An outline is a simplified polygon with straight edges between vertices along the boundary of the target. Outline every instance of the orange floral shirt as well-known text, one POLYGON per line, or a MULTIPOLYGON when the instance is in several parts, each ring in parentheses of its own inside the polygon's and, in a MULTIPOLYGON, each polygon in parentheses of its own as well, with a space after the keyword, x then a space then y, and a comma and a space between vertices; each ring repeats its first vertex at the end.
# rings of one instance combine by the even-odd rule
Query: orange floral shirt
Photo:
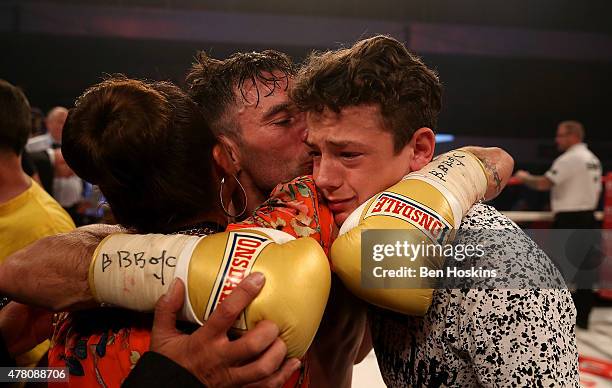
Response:
POLYGON ((287 183, 277 185, 271 194, 269 199, 257 208, 251 217, 239 223, 229 225, 226 230, 234 230, 249 227, 264 227, 283 231, 292 235, 297 238, 302 237, 311 237, 320 243, 327 255, 332 243, 334 223, 333 216, 330 210, 325 204, 322 197, 317 191, 312 176, 301 176, 287 183))
MULTIPOLYGON (((56 328, 48 358, 50 367, 68 367, 70 378, 68 383, 49 383, 49 387, 119 387, 143 353, 149 350, 152 315, 117 309, 99 309, 73 314, 64 314, 56 328)), ((311 237, 320 243, 327 255, 332 243, 334 223, 332 214, 322 201, 311 176, 303 176, 286 183, 278 185, 271 194, 269 199, 256 209, 252 216, 242 222, 229 225, 226 230, 236 230, 251 227, 263 227, 281 230, 296 237, 311 237)), ((290 378, 284 387, 309 387, 309 377, 308 358, 304 357, 303 367, 290 378)), ((195 330, 192 324, 186 331, 195 330)))

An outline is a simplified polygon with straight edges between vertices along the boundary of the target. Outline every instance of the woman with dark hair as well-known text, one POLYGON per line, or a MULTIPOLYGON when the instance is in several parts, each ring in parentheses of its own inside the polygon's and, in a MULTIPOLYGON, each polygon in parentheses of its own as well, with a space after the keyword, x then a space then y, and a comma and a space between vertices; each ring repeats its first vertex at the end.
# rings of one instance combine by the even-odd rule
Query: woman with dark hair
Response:
MULTIPOLYGON (((199 233, 208 234, 223 230, 225 217, 215 198, 223 172, 212 160, 215 139, 197 106, 176 86, 167 82, 146 82, 115 76, 90 88, 79 98, 70 113, 64 128, 62 150, 65 160, 80 177, 100 187, 118 223, 136 232, 162 232, 168 233, 197 228, 199 233)), ((63 315, 53 337, 54 345, 49 353, 49 366, 67 366, 71 375, 70 384, 76 386, 94 386, 102 382, 108 386, 119 386, 141 354, 148 350, 152 320, 149 315, 118 309, 100 309, 63 315), (89 351, 90 345, 95 345, 95 351, 89 351)))
MULTIPOLYGON (((227 224, 228 217, 246 207, 246 196, 234 174, 233 167, 226 152, 214 137, 200 108, 179 88, 169 82, 146 82, 118 76, 106 80, 86 90, 70 112, 63 133, 62 151, 68 164, 82 178, 99 186, 119 224, 136 233, 167 233, 206 235, 225 230, 254 226, 270 227, 280 222, 285 226, 277 228, 298 237, 303 234, 303 230, 296 230, 290 220, 301 214, 310 221, 302 225, 309 228, 309 235, 319 241, 326 251, 331 243, 333 219, 326 206, 318 210, 313 180, 305 177, 279 187, 271 194, 271 199, 241 224, 227 224)), ((49 366, 70 368, 70 386, 119 386, 144 352, 149 349, 152 319, 150 315, 119 309, 97 309, 63 315, 58 323, 49 355, 49 366)), ((287 384, 306 386, 309 380, 304 366, 292 376, 287 384)))
MULTIPOLYGON (((218 225, 224 223, 226 218, 218 201, 219 184, 225 173, 213 160, 213 152, 222 153, 198 106, 177 87, 169 82, 145 82, 116 76, 90 88, 78 99, 68 118, 64 129, 62 152, 66 161, 80 177, 99 186, 106 198, 118 223, 142 233, 155 232, 174 232, 204 222, 214 230, 223 230, 218 225)), ((231 177, 225 179, 226 185, 236 183, 231 177)), ((225 186, 225 191, 229 194, 235 189, 225 186)))

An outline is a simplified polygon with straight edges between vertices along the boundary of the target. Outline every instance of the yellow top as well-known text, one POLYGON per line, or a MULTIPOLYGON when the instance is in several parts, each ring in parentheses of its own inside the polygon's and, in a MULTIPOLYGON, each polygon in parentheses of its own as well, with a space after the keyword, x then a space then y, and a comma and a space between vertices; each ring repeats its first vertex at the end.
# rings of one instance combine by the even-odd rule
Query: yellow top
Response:
MULTIPOLYGON (((8 201, 0 204, 0 264, 11 254, 43 237, 71 231, 75 228, 74 222, 65 210, 44 190, 33 180, 30 188, 8 201)), ((35 366, 49 348, 49 340, 41 343, 31 350, 16 357, 17 366, 35 366)))
POLYGON ((0 204, 0 264, 11 254, 41 238, 71 231, 75 228, 74 223, 66 211, 43 189, 33 180, 30 188, 6 202, 0 204))
POLYGON ((71 231, 75 226, 70 216, 57 202, 33 180, 30 188, 8 201, 0 204, 0 265, 7 256, 43 237, 71 231))

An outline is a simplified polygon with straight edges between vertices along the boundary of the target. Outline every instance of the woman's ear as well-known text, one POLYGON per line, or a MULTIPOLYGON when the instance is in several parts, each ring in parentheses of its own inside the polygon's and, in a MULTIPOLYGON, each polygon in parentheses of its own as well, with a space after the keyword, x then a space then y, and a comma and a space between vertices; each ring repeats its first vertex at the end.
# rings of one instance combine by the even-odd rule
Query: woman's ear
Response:
POLYGON ((413 157, 410 163, 410 171, 418 171, 430 162, 433 157, 435 149, 435 135, 431 129, 426 127, 424 127, 417 130, 413 135, 409 144, 413 151, 413 157))
POLYGON ((221 136, 213 148, 213 158, 217 167, 220 169, 219 174, 220 176, 231 175, 237 175, 240 170, 240 157, 236 143, 230 139, 224 136, 221 136))

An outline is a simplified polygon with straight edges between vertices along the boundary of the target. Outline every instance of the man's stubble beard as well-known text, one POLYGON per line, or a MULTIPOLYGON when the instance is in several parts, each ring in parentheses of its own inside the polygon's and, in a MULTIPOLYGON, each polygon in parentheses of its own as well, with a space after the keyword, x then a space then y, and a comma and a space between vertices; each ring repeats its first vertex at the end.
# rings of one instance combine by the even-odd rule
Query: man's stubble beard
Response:
POLYGON ((243 159, 242 168, 243 172, 249 175, 253 183, 259 191, 267 196, 278 184, 288 182, 297 177, 312 174, 312 162, 310 158, 306 158, 298 163, 293 162, 290 165, 284 161, 275 160, 268 155, 259 158, 256 152, 250 151, 248 147, 242 147, 243 159))

